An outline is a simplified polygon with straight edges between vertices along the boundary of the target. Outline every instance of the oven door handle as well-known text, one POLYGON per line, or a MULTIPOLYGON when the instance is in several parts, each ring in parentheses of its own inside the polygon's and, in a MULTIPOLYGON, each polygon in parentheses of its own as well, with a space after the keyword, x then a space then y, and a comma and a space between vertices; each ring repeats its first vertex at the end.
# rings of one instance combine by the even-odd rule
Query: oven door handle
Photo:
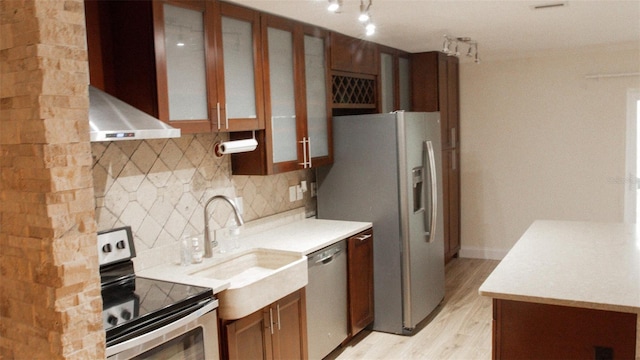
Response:
POLYGON ((107 358, 115 354, 117 354, 126 350, 146 343, 152 340, 163 336, 173 331, 181 328, 196 320, 200 317, 209 312, 215 310, 218 306, 218 300, 214 299, 188 315, 162 327, 136 337, 108 347, 107 346, 106 353, 107 358))

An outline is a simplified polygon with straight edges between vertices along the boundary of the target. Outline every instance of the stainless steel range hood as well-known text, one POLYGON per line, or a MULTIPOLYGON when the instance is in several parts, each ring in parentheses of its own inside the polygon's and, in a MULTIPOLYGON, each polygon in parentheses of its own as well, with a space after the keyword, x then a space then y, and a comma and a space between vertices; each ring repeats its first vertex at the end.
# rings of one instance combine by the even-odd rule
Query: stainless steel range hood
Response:
POLYGON ((90 129, 90 138, 91 142, 104 141, 134 140, 149 139, 171 138, 180 137, 181 133, 180 129, 176 129, 115 97, 104 92, 92 86, 89 86, 89 96, 90 106, 89 113, 90 129))

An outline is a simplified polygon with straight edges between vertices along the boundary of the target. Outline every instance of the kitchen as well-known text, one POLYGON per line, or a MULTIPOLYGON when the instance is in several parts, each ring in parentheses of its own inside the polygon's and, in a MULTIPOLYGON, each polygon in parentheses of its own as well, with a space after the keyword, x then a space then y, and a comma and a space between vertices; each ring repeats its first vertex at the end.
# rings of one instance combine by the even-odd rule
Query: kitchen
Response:
MULTIPOLYGON (((623 185, 619 179, 626 179, 623 162, 627 88, 638 88, 637 78, 589 80, 584 75, 635 72, 638 68, 637 42, 590 48, 542 52, 526 58, 484 59, 481 65, 461 64, 461 81, 462 207, 465 216, 462 222, 462 257, 501 258, 532 222, 539 218, 574 219, 598 221, 621 221, 623 217, 623 185), (537 115, 544 108, 544 116, 537 115)), ((254 219, 306 206, 306 201, 289 203, 288 187, 312 178, 304 171, 268 176, 230 176, 228 157, 221 160, 200 161, 206 164, 196 172, 212 183, 216 191, 243 197, 246 218, 254 219)), ((156 160, 160 146, 157 141, 144 141, 138 149, 124 141, 104 149, 102 145, 91 145, 96 157, 134 174, 129 180, 114 179, 113 189, 121 189, 109 197, 100 195, 110 178, 99 172, 94 175, 98 223, 115 223, 109 205, 138 223, 144 210, 131 203, 143 203, 158 192, 143 180, 145 192, 133 195, 125 190, 141 176, 136 167, 149 167, 148 156, 156 160), (122 160, 131 158, 135 165, 122 160)), ((176 173, 168 182, 195 170, 185 162, 198 162, 197 148, 207 148, 219 140, 210 135, 200 135, 190 139, 173 140, 162 156, 165 166, 176 173), (185 157, 180 152, 191 154, 185 157)), ((13 252, 21 254, 36 245, 24 249, 17 238, 8 238, 8 233, 16 236, 17 229, 4 221, 20 224, 16 218, 3 213, 3 240, 13 252)), ((2 121, 2 145, 15 143, 21 131, 28 131, 31 139, 40 139, 37 130, 2 121)), ((12 258, 3 261, 3 276, 19 278, 31 277, 28 263, 12 258)), ((88 152, 86 143, 72 146, 67 150, 57 148, 60 162, 74 154, 74 165, 88 165, 92 160, 75 155, 88 152)), ((19 309, 45 321, 56 316, 10 300, 10 309, 19 309)), ((67 116, 49 112, 43 116, 61 116, 68 121, 77 116, 78 126, 71 122, 65 129, 88 132, 76 110, 66 112, 67 116)), ((64 271, 82 273, 85 265, 74 262, 75 251, 64 271)), ((10 282, 26 298, 42 287, 29 288, 10 282)), ((157 242, 149 240, 145 245, 148 249, 167 245, 168 237, 159 237, 157 242)), ((48 132, 75 144, 73 134, 49 129, 48 132)), ((41 280, 57 276, 48 268, 34 270, 41 280)), ((189 203, 172 191, 162 193, 163 198, 189 203)), ((96 231, 95 226, 89 220, 79 223, 81 231, 96 231)), ((11 202, 20 203, 21 199, 4 192, 3 203, 11 202)), ((56 189, 67 189, 67 180, 59 179, 56 189)), ((13 100, 13 108, 20 109, 27 107, 18 100, 13 100)), ((13 77, 3 74, 3 83, 9 84, 13 77)), ((32 159, 23 153, 23 167, 32 159)), ((57 86, 47 81, 47 92, 57 86)), ((200 191, 199 181, 192 185, 194 191, 200 191)), ((75 108, 83 104, 79 99, 70 107, 75 108)), ((76 206, 73 211, 93 211, 76 206)), ((87 185, 86 179, 73 185, 87 185)), ((166 172, 153 170, 160 177, 166 172)), ((67 8, 73 8, 73 2, 67 2, 67 8)), ((85 244, 86 251, 89 255, 91 247, 85 244)), ((146 249, 139 249, 142 259, 146 249)), ((72 56, 58 53, 51 56, 72 56)), ((45 238, 51 231, 40 234, 45 238)), ((74 65, 62 62, 67 68, 74 65)), ((79 292, 77 287, 68 291, 79 292)), ((62 217, 63 224, 70 222, 62 217)))

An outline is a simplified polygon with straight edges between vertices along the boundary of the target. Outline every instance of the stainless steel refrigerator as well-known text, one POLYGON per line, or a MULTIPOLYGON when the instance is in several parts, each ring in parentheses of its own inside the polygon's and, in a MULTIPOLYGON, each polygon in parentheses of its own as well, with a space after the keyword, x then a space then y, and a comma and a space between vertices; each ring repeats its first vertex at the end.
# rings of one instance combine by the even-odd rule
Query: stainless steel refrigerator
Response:
POLYGON ((374 330, 399 334, 412 334, 419 323, 430 315, 444 297, 444 256, 440 124, 440 113, 394 112, 396 113, 333 117, 334 164, 317 169, 317 218, 372 222, 374 238, 374 301, 375 311, 374 330))

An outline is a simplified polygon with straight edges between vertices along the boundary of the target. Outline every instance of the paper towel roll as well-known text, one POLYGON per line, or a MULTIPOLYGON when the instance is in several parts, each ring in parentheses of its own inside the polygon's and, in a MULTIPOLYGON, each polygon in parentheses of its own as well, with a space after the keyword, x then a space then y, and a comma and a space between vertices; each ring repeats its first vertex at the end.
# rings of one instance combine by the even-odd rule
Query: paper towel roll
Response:
POLYGON ((248 139, 242 140, 230 141, 219 143, 215 146, 216 155, 221 156, 225 154, 230 154, 244 152, 252 151, 256 149, 258 143, 256 139, 248 139))

